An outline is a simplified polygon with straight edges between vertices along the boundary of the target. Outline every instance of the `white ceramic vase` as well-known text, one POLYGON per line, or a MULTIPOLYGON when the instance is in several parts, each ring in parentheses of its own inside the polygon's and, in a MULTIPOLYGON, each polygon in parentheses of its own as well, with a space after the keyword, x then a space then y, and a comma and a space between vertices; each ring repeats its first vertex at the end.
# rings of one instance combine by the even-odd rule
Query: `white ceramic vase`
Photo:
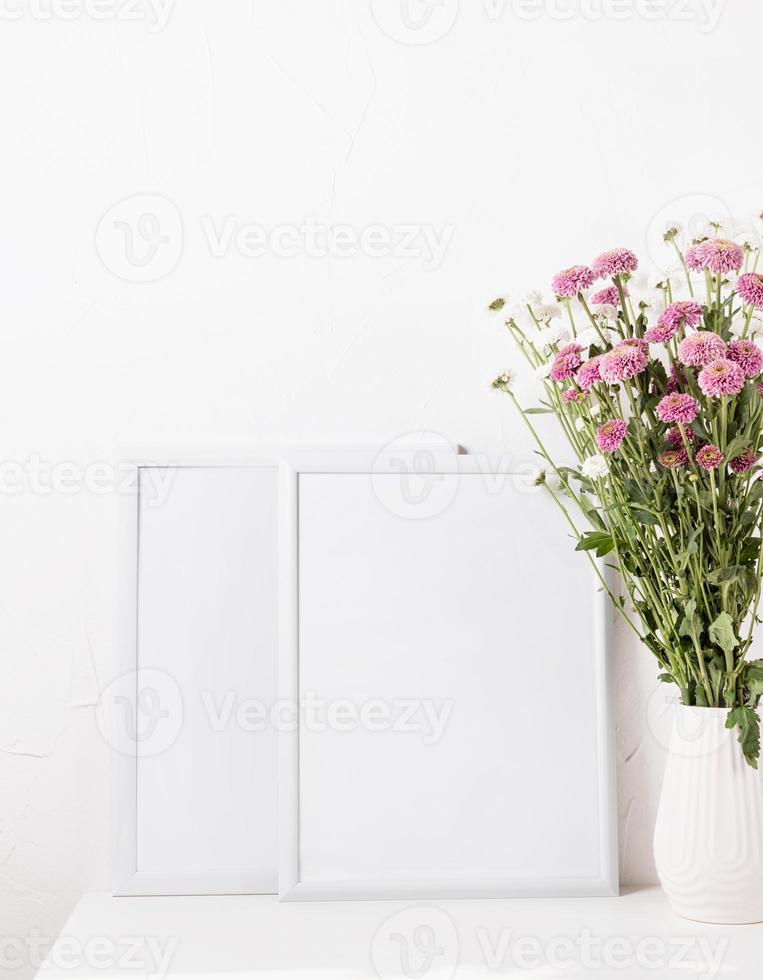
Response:
POLYGON ((654 855, 659 878, 674 910, 685 918, 714 923, 737 924, 763 921, 763 776, 746 763, 737 740, 738 731, 724 728, 728 710, 677 705, 654 837, 654 855))

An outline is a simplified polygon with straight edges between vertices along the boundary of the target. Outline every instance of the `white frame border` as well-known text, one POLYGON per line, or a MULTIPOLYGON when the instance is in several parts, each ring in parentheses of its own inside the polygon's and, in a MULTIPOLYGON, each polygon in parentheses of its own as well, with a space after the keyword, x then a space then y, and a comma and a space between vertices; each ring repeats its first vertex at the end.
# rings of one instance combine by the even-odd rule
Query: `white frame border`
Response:
MULTIPOLYGON (((598 775, 599 779, 600 877, 529 880, 447 878, 432 880, 333 882, 308 883, 300 881, 299 729, 279 733, 279 901, 422 899, 578 897, 614 897, 619 895, 615 742, 612 673, 607 652, 612 649, 613 611, 606 592, 599 590, 595 626, 598 775)), ((280 469, 279 506, 279 698, 297 702, 299 697, 299 667, 298 528, 299 476, 304 473, 381 473, 372 455, 332 453, 284 456, 280 469)), ((438 456, 438 472, 471 474, 484 472, 484 461, 464 455, 438 456)), ((598 562, 601 572, 611 578, 603 562, 598 562)))

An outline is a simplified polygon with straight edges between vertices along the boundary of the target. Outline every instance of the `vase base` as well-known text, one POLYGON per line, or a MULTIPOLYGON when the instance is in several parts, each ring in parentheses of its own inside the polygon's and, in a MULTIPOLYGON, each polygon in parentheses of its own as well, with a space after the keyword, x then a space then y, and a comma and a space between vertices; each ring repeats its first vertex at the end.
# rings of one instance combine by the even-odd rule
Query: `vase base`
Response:
POLYGON ((719 925, 753 925, 763 923, 763 908, 751 911, 741 911, 737 913, 725 912, 716 912, 682 908, 671 900, 668 896, 671 908, 674 913, 684 919, 704 924, 719 925))

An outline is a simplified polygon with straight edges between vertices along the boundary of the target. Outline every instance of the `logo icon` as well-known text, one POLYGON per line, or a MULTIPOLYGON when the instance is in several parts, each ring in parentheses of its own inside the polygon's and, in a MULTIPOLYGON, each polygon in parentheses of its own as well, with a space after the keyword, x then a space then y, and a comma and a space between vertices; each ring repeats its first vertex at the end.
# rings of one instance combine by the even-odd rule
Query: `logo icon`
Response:
POLYGON ((663 237, 673 226, 678 228, 677 243, 686 247, 694 238, 712 235, 715 231, 714 226, 720 226, 719 237, 733 237, 731 212, 725 203, 715 196, 706 194, 689 194, 674 199, 659 210, 649 223, 646 242, 650 259, 657 269, 664 270, 677 266, 679 261, 674 249, 663 237))
POLYGON ((457 453, 449 441, 437 433, 422 432, 407 435, 391 442, 380 451, 373 462, 371 479, 375 495, 384 508, 399 517, 413 520, 426 519, 444 512, 450 505, 455 497, 458 487, 458 474, 438 472, 438 462, 446 458, 452 459, 457 453))
POLYGON ((175 268, 181 256, 183 245, 183 229, 180 214, 176 206, 163 195, 141 194, 126 198, 116 204, 103 215, 96 230, 96 250, 105 267, 119 278, 132 282, 151 282, 163 278, 175 268))
POLYGON ((660 682, 651 695, 647 705, 647 723, 649 731, 658 745, 668 752, 676 755, 693 758, 716 752, 731 738, 736 737, 733 731, 715 724, 714 713, 703 709, 681 711, 678 690, 674 687, 660 682))
POLYGON ((112 681, 101 693, 96 714, 97 725, 104 738, 120 754, 143 758, 159 755, 173 745, 181 730, 183 722, 183 702, 179 686, 173 677, 163 670, 147 668, 129 671, 112 681))
POLYGON ((396 978, 408 978, 412 980, 424 980, 435 977, 439 980, 449 980, 455 972, 458 960, 458 937, 454 923, 447 913, 435 907, 420 906, 406 909, 393 915, 383 922, 374 935, 371 946, 371 960, 380 980, 392 980, 396 978))
POLYGON ((458 0, 371 0, 371 9, 372 15, 378 26, 387 36, 400 43, 410 45, 423 45, 432 43, 444 37, 454 25, 458 12, 458 0))

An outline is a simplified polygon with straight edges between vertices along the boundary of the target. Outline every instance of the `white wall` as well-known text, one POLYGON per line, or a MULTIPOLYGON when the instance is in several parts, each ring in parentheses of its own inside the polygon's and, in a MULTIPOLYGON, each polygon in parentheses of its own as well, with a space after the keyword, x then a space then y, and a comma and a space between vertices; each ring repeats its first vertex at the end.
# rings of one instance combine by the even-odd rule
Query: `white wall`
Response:
MULTIPOLYGON (((763 207, 758 106, 761 5, 734 0, 713 9, 667 0, 560 0, 556 3, 444 0, 421 30, 404 30, 399 0, 230 0, 220 3, 180 0, 155 16, 145 2, 116 16, 109 0, 4 0, 0 5, 2 176, 0 407, 3 457, 23 463, 112 460, 118 441, 213 441, 274 436, 383 439, 421 428, 441 432, 475 450, 499 447, 526 459, 531 447, 507 400, 488 389, 488 381, 512 359, 508 339, 482 309, 497 292, 543 285, 558 268, 623 243, 647 257, 646 230, 665 207, 696 211, 696 195, 709 195, 743 221, 763 207), (318 225, 414 225, 453 235, 436 269, 425 255, 247 256, 234 242, 217 257, 209 225, 299 225, 310 215, 318 225), (147 264, 131 264, 118 226, 153 211, 165 240, 147 264)), ((54 933, 81 890, 108 886, 108 751, 93 722, 97 685, 108 678, 112 650, 115 496, 87 491, 42 493, 32 486, 20 493, 1 492, 0 684, 0 934, 26 936, 32 927, 54 933)), ((654 671, 645 654, 618 636, 621 867, 626 881, 651 880, 650 835, 661 771, 661 748, 646 722, 654 671)), ((152 253, 138 237, 137 263, 152 253)), ((427 15, 419 0, 410 0, 412 16, 427 15)))

